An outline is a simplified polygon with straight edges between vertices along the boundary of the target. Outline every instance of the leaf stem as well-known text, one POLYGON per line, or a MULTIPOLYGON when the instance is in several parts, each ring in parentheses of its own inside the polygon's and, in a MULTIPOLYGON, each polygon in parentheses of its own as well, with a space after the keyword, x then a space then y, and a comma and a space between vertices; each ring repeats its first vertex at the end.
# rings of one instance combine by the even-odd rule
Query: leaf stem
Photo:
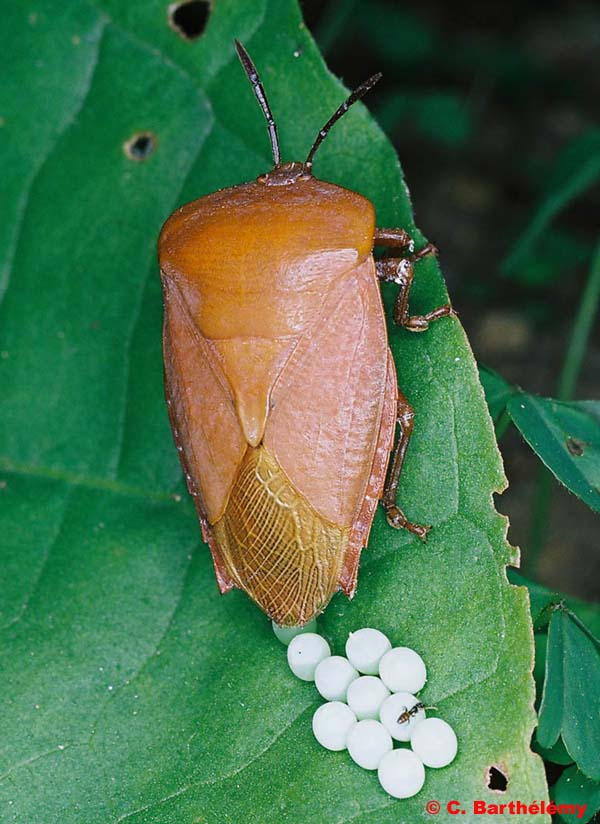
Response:
POLYGON ((338 0, 331 0, 324 10, 314 35, 321 51, 325 55, 330 52, 332 47, 341 37, 347 25, 350 21, 353 15, 357 0, 346 0, 343 3, 338 0))
POLYGON ((559 379, 557 394, 558 399, 564 401, 571 400, 574 395, 577 381, 582 365, 600 299, 600 242, 595 249, 589 274, 578 309, 562 371, 559 379))
MULTIPOLYGON (((557 399, 564 401, 571 400, 575 392, 577 382, 583 363, 589 339, 600 301, 600 242, 594 250, 589 273, 573 324, 571 335, 557 387, 557 399)), ((524 568, 531 573, 535 573, 539 562, 541 552, 545 544, 547 535, 553 486, 551 473, 543 466, 539 474, 535 493, 528 551, 524 559, 524 568)))

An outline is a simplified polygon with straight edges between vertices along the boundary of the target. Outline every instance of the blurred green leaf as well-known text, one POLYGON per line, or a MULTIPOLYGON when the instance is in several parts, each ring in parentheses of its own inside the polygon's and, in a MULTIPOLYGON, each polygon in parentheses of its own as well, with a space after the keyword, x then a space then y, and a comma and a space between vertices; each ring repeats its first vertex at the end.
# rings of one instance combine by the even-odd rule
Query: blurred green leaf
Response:
POLYGON ((388 134, 393 134, 398 130, 409 130, 435 143, 453 148, 463 145, 471 137, 473 126, 471 116, 465 101, 458 94, 443 91, 435 92, 408 92, 399 93, 394 92, 381 97, 374 112, 379 122, 388 134))
POLYGON ((357 5, 354 20, 355 29, 361 37, 367 39, 372 49, 384 60, 400 66, 423 62, 435 54, 435 34, 431 26, 417 14, 405 7, 375 0, 370 0, 369 4, 361 3, 357 5))
POLYGON ((539 239, 556 215, 578 196, 597 182, 600 178, 600 128, 591 128, 571 141, 558 156, 552 169, 544 178, 545 184, 532 220, 518 239, 502 265, 502 270, 507 274, 514 274, 520 269, 524 270, 528 264, 528 259, 534 256, 539 239))
POLYGON ((528 287, 545 287, 555 282, 564 273, 573 272, 575 268, 584 265, 590 258, 593 248, 590 244, 584 243, 565 232, 552 228, 545 231, 542 235, 539 242, 535 247, 535 254, 529 256, 524 264, 516 269, 511 275, 512 279, 528 287))
POLYGON ((588 276, 573 323, 568 347, 558 383, 557 393, 559 400, 568 401, 573 398, 578 378, 584 362, 587 349, 600 303, 600 242, 598 242, 593 254, 588 276))
POLYGON ((319 18, 317 26, 312 33, 322 54, 326 55, 337 42, 345 36, 347 30, 352 28, 356 10, 359 0, 329 0, 319 18))
MULTIPOLYGON (((234 35, 245 42, 260 68, 280 129, 284 159, 303 158, 317 131, 343 99, 346 90, 325 68, 292 0, 215 2, 205 35, 188 43, 169 27, 163 0, 100 0, 93 5, 40 0, 34 8, 14 3, 5 11, 2 52, 16 74, 4 88, 11 200, 3 252, 8 263, 5 294, 0 310, 2 590, 0 800, 9 820, 24 824, 217 824, 344 821, 409 824, 427 821, 424 797, 497 798, 484 782, 490 764, 504 763, 511 779, 503 800, 543 798, 546 793, 541 761, 528 749, 533 727, 532 637, 525 592, 507 584, 503 568, 517 556, 505 542, 505 521, 493 510, 491 492, 503 488, 504 478, 470 349, 457 320, 441 321, 420 337, 393 328, 390 336, 403 390, 416 408, 416 424, 401 489, 401 504, 413 519, 434 524, 428 544, 390 529, 378 512, 354 601, 336 595, 320 624, 339 652, 349 631, 370 624, 422 652, 430 672, 423 698, 456 728, 461 751, 451 768, 429 772, 426 792, 405 802, 394 801, 344 753, 327 753, 314 742, 309 722, 318 702, 313 685, 295 680, 265 617, 238 590, 220 598, 170 436, 162 390, 160 287, 154 247, 161 224, 176 206, 210 191, 253 178, 270 167, 265 124, 232 49, 234 35), (153 133, 153 152, 141 163, 128 158, 123 145, 140 131, 153 133)), ((420 243, 395 152, 360 104, 337 125, 317 158, 316 173, 371 197, 382 225, 404 225, 420 243)), ((415 312, 444 303, 446 292, 435 260, 419 263, 412 306, 415 312)), ((395 290, 383 290, 388 311, 395 290)))
POLYGON ((549 625, 544 688, 539 715, 539 723, 536 735, 541 747, 551 748, 561 736, 567 750, 582 772, 594 781, 600 780, 600 716, 597 699, 600 692, 600 654, 598 642, 566 608, 555 608, 549 625))
POLYGON ((435 142, 456 148, 466 143, 472 135, 473 128, 469 111, 465 100, 455 93, 440 91, 416 96, 414 109, 415 115, 416 127, 423 136, 435 142))
POLYGON ((461 38, 445 40, 437 44, 437 58, 442 61, 448 71, 454 73, 458 70, 472 82, 475 77, 477 82, 483 82, 487 88, 490 83, 496 88, 515 97, 526 94, 526 90, 540 80, 540 72, 528 50, 513 38, 505 40, 500 34, 493 34, 491 26, 485 34, 480 29, 474 37, 472 32, 462 33, 461 38))
POLYGON ((585 824, 591 820, 600 808, 600 784, 589 779, 574 766, 566 769, 561 775, 558 780, 551 788, 551 798, 558 805, 572 805, 576 809, 572 812, 563 811, 557 820, 571 823, 577 821, 585 824), (585 813, 581 814, 581 807, 586 806, 585 813))
POLYGON ((600 402, 566 403, 521 392, 508 400, 507 408, 511 418, 529 445, 562 484, 579 497, 594 510, 600 511, 600 428, 597 411, 600 406, 600 402))

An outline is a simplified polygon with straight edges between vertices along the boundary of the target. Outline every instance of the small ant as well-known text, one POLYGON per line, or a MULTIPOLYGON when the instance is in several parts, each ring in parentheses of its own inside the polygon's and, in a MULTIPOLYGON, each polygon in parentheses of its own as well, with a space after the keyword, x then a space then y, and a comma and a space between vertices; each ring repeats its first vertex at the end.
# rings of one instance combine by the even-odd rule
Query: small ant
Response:
POLYGON ((422 702, 418 702, 410 708, 404 707, 404 710, 397 719, 397 723, 406 723, 410 721, 411 717, 416 716, 420 710, 431 709, 438 709, 435 707, 429 707, 425 706, 422 702))

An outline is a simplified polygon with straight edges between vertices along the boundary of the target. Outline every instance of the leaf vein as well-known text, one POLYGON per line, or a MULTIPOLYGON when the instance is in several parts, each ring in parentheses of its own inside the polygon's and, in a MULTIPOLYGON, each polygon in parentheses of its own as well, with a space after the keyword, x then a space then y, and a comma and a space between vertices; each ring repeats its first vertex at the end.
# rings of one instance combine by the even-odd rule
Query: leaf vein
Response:
POLYGON ((37 180, 65 134, 73 124, 84 106, 91 88, 98 63, 99 55, 106 24, 106 16, 97 8, 96 10, 100 16, 98 24, 96 48, 89 63, 87 81, 81 95, 81 99, 71 112, 66 121, 59 128, 54 141, 48 149, 39 163, 32 171, 29 181, 25 183, 15 214, 15 224, 12 238, 9 242, 6 259, 0 272, 0 304, 2 303, 8 291, 11 282, 12 272, 31 192, 37 180))

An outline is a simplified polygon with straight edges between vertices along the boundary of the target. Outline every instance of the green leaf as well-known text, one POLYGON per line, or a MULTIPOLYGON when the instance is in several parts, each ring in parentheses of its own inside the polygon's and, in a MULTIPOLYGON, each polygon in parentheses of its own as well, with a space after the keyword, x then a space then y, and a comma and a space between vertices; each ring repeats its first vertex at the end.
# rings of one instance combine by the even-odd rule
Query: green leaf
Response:
POLYGON ((593 509, 600 512, 600 445, 599 402, 567 403, 519 392, 508 400, 507 408, 512 420, 530 446, 561 483, 593 509))
POLYGON ((479 364, 479 377, 483 387, 490 414, 495 424, 498 422, 507 405, 509 399, 519 391, 517 387, 510 384, 496 372, 488 367, 479 364))
POLYGON ((467 102, 456 94, 445 92, 406 92, 402 94, 392 91, 381 98, 374 112, 379 123, 389 134, 400 128, 404 130, 410 127, 417 133, 431 142, 454 148, 462 145, 467 142, 473 130, 467 102))
MULTIPOLYGON (((593 252, 593 246, 580 240, 569 233, 554 228, 543 233, 541 241, 535 244, 535 253, 527 257, 526 264, 519 267, 510 275, 512 279, 530 288, 537 288, 540 292, 549 288, 564 274, 571 272, 582 266, 586 266, 593 252)), ((538 299, 536 309, 543 308, 538 299)))
POLYGON ((587 602, 559 592, 552 590, 537 582, 524 577, 519 571, 510 567, 507 571, 507 576, 510 582, 516 585, 526 586, 529 592, 532 621, 536 630, 546 626, 552 614, 551 607, 562 604, 567 606, 587 628, 591 635, 600 636, 600 604, 587 602))
POLYGON ((600 693, 600 655, 598 642, 566 608, 557 608, 553 613, 549 626, 544 689, 540 709, 537 739, 542 747, 551 748, 561 736, 567 750, 582 772, 594 781, 600 780, 600 715, 598 708, 597 698, 600 693))
POLYGON ((535 652, 535 656, 533 674, 536 687, 536 707, 539 708, 542 698, 546 672, 546 663, 548 644, 548 636, 547 632, 536 632, 534 636, 535 652))
MULTIPOLYGON (((508 578, 513 584, 526 586, 530 596, 530 606, 533 623, 536 631, 546 627, 557 611, 566 606, 577 611, 577 616, 573 615, 573 619, 577 628, 588 638, 593 637, 600 629, 600 605, 587 603, 553 591, 536 582, 528 580, 515 569, 509 568, 507 572, 508 578), (581 623, 582 618, 586 620, 587 626, 581 623)), ((536 685, 537 704, 541 703, 545 694, 546 700, 544 712, 549 714, 542 728, 542 741, 549 728, 553 736, 562 705, 560 696, 561 678, 565 670, 573 664, 566 659, 571 653, 570 645, 563 644, 561 649, 556 647, 556 631, 553 635, 552 645, 552 672, 558 674, 560 680, 551 682, 545 687, 547 672, 548 633, 537 631, 534 637, 535 643, 535 658, 533 674, 536 685)), ((560 736, 548 747, 539 743, 539 729, 532 744, 534 751, 542 755, 545 761, 565 765, 573 763, 574 757, 567 750, 560 736)), ((580 707, 584 698, 577 703, 580 707)))
MULTIPOLYGON (((318 702, 314 686, 294 680, 267 620, 240 591, 218 596, 210 559, 183 484, 162 398, 161 299, 154 244, 161 225, 175 207, 212 190, 249 179, 270 167, 265 125, 232 48, 235 35, 247 45, 262 73, 280 128, 284 158, 303 158, 315 134, 344 97, 345 89, 326 70, 292 0, 222 0, 214 5, 205 34, 187 42, 168 26, 163 0, 88 3, 39 0, 34 11, 15 3, 5 10, 2 47, 12 75, 2 89, 7 178, 2 252, 7 265, 0 316, 0 448, 2 575, 0 800, 11 821, 45 824, 199 824, 352 821, 356 824, 418 824, 429 819, 423 804, 428 798, 496 798, 484 779, 491 764, 499 765, 509 781, 503 800, 546 797, 542 762, 528 749, 533 727, 532 634, 525 589, 508 585, 503 570, 517 555, 505 542, 506 521, 493 510, 491 494, 505 483, 472 354, 458 320, 442 320, 422 336, 390 330, 403 390, 417 411, 400 498, 409 517, 434 525, 428 544, 390 529, 378 513, 353 602, 337 594, 320 623, 338 652, 349 630, 370 624, 422 652, 430 671, 424 698, 458 731, 460 752, 452 767, 428 772, 426 790, 406 802, 394 801, 344 753, 325 752, 314 741, 309 721, 318 702), (127 156, 123 145, 139 131, 154 134, 153 150, 142 163, 127 156)), ((335 128, 317 157, 316 174, 362 192, 375 201, 380 225, 404 225, 421 244, 395 153, 363 106, 357 104, 335 128)), ((447 298, 436 260, 418 264, 413 310, 433 309, 447 298)), ((388 309, 394 289, 384 290, 388 309)))
POLYGON ((534 581, 528 579, 515 569, 509 568, 507 571, 507 577, 513 584, 526 586, 529 592, 531 615, 534 627, 537 630, 547 625, 551 616, 549 610, 550 607, 562 602, 563 596, 534 581))
POLYGON ((558 780, 551 789, 552 800, 558 805, 567 805, 560 813, 559 820, 567 822, 573 822, 577 821, 583 824, 591 820, 600 808, 600 784, 591 781, 575 767, 570 767, 563 772, 558 780), (581 808, 585 805, 586 810, 582 815, 581 808))
POLYGON ((354 16, 355 31, 368 40, 371 46, 382 59, 401 66, 413 65, 423 62, 431 61, 435 54, 436 36, 431 26, 424 22, 421 16, 417 14, 409 7, 388 4, 379 0, 370 0, 369 4, 358 3, 354 16))
POLYGON ((516 274, 520 268, 526 268, 534 254, 536 245, 544 232, 558 213, 580 194, 600 180, 600 128, 591 128, 572 140, 559 154, 553 167, 545 177, 545 185, 533 218, 522 234, 517 240, 502 266, 504 272, 508 274, 516 274))
POLYGON ((572 757, 568 752, 561 738, 559 738, 555 745, 549 748, 542 747, 535 737, 532 745, 532 749, 543 757, 544 760, 554 764, 565 765, 570 765, 574 763, 572 757))

